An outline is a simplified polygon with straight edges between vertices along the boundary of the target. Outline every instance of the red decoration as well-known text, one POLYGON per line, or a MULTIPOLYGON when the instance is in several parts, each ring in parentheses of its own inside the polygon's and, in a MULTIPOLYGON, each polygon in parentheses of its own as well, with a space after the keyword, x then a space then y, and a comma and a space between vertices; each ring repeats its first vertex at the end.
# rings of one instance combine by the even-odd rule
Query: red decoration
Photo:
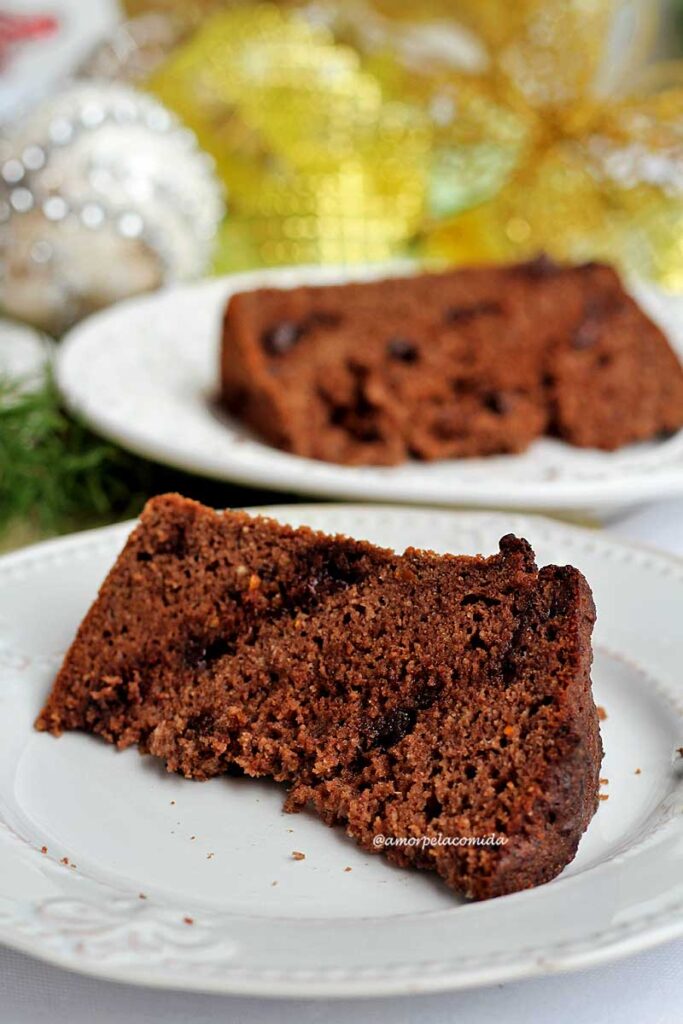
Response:
POLYGON ((0 67, 6 62, 10 48, 17 43, 44 37, 50 35, 58 29, 58 19, 48 15, 18 15, 0 12, 0 67))

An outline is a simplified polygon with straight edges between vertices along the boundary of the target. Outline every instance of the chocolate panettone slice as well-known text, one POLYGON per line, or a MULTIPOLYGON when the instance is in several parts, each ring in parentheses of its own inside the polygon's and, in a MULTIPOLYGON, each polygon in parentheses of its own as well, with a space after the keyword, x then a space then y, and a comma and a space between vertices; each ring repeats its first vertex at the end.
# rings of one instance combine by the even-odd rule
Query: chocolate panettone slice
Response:
POLYGON ((432 459, 520 452, 539 436, 550 433, 574 445, 610 449, 677 430, 683 423, 683 369, 664 335, 625 291, 612 268, 593 263, 567 268, 542 259, 514 266, 457 269, 443 273, 333 286, 266 289, 231 296, 224 318, 220 372, 223 403, 269 443, 299 455, 345 464, 393 464, 409 458, 432 459))
POLYGON ((396 863, 435 871, 454 889, 478 900, 549 881, 570 861, 597 805, 601 744, 590 679, 593 604, 586 580, 575 568, 551 566, 538 570, 528 543, 509 535, 501 540, 499 553, 487 558, 444 555, 410 549, 400 556, 365 542, 290 527, 239 512, 217 513, 176 495, 152 499, 80 627, 36 726, 53 733, 82 728, 122 747, 133 745, 163 759, 169 769, 200 780, 239 768, 251 776, 269 776, 288 785, 288 809, 311 805, 328 824, 341 824, 366 850, 374 850, 374 836, 392 837, 384 852, 396 863))

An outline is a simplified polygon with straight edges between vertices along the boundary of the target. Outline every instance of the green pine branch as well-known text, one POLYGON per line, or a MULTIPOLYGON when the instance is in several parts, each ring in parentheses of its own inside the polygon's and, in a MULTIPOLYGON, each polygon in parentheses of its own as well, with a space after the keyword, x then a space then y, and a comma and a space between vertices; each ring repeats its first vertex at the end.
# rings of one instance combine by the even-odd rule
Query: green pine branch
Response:
POLYGON ((60 533, 120 518, 137 513, 150 486, 150 465, 129 455, 116 446, 99 438, 65 412, 52 379, 48 378, 40 390, 24 391, 19 381, 0 379, 0 534, 18 522, 43 535, 60 533))
POLYGON ((292 500, 292 496, 209 480, 140 458, 99 437, 65 411, 53 380, 48 378, 41 390, 25 391, 19 382, 0 379, 0 551, 48 536, 110 523, 138 515, 146 500, 154 494, 176 491, 215 507, 239 507, 292 500))

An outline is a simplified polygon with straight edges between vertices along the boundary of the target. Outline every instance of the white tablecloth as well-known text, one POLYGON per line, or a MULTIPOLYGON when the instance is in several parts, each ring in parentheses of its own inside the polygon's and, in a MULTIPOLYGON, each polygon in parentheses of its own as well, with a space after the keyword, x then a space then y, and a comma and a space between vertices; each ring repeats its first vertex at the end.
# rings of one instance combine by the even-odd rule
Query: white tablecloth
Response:
POLYGON ((4 1024, 148 1024, 159 1022, 166 1024, 354 1024, 407 1024, 416 1020, 423 1024, 679 1024, 683 1015, 683 940, 611 965, 578 973, 454 994, 341 1002, 264 1000, 152 991, 76 976, 9 951, 0 952, 0 1021, 4 1024))
MULTIPOLYGON (((683 939, 615 963, 587 971, 461 993, 392 999, 305 1002, 221 997, 147 990, 76 976, 9 950, 0 950, 0 1024, 32 1024, 49 1020, 50 1024, 106 1024, 122 1021, 131 1024, 151 1022, 209 1024, 228 1021, 261 1024, 309 1024, 358 1021, 364 1024, 397 1024, 417 1020, 425 1024, 471 1024, 536 1024, 676 1024, 683 1020, 683 939)), ((607 530, 623 537, 683 555, 683 500, 644 508, 608 523, 607 530)))

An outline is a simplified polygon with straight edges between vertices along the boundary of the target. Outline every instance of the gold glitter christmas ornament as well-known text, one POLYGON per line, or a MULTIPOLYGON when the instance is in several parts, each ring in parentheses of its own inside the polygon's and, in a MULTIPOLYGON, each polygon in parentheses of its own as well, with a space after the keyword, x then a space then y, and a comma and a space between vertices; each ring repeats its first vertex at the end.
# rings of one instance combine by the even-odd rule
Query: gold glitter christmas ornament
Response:
POLYGON ((271 5, 238 6, 214 16, 149 80, 151 89, 194 130, 202 146, 212 154, 231 197, 231 214, 223 230, 218 267, 229 270, 258 263, 335 262, 387 259, 408 242, 422 222, 427 189, 430 136, 427 118, 413 105, 386 100, 377 79, 362 69, 358 55, 349 47, 336 43, 327 29, 296 14, 271 5))

